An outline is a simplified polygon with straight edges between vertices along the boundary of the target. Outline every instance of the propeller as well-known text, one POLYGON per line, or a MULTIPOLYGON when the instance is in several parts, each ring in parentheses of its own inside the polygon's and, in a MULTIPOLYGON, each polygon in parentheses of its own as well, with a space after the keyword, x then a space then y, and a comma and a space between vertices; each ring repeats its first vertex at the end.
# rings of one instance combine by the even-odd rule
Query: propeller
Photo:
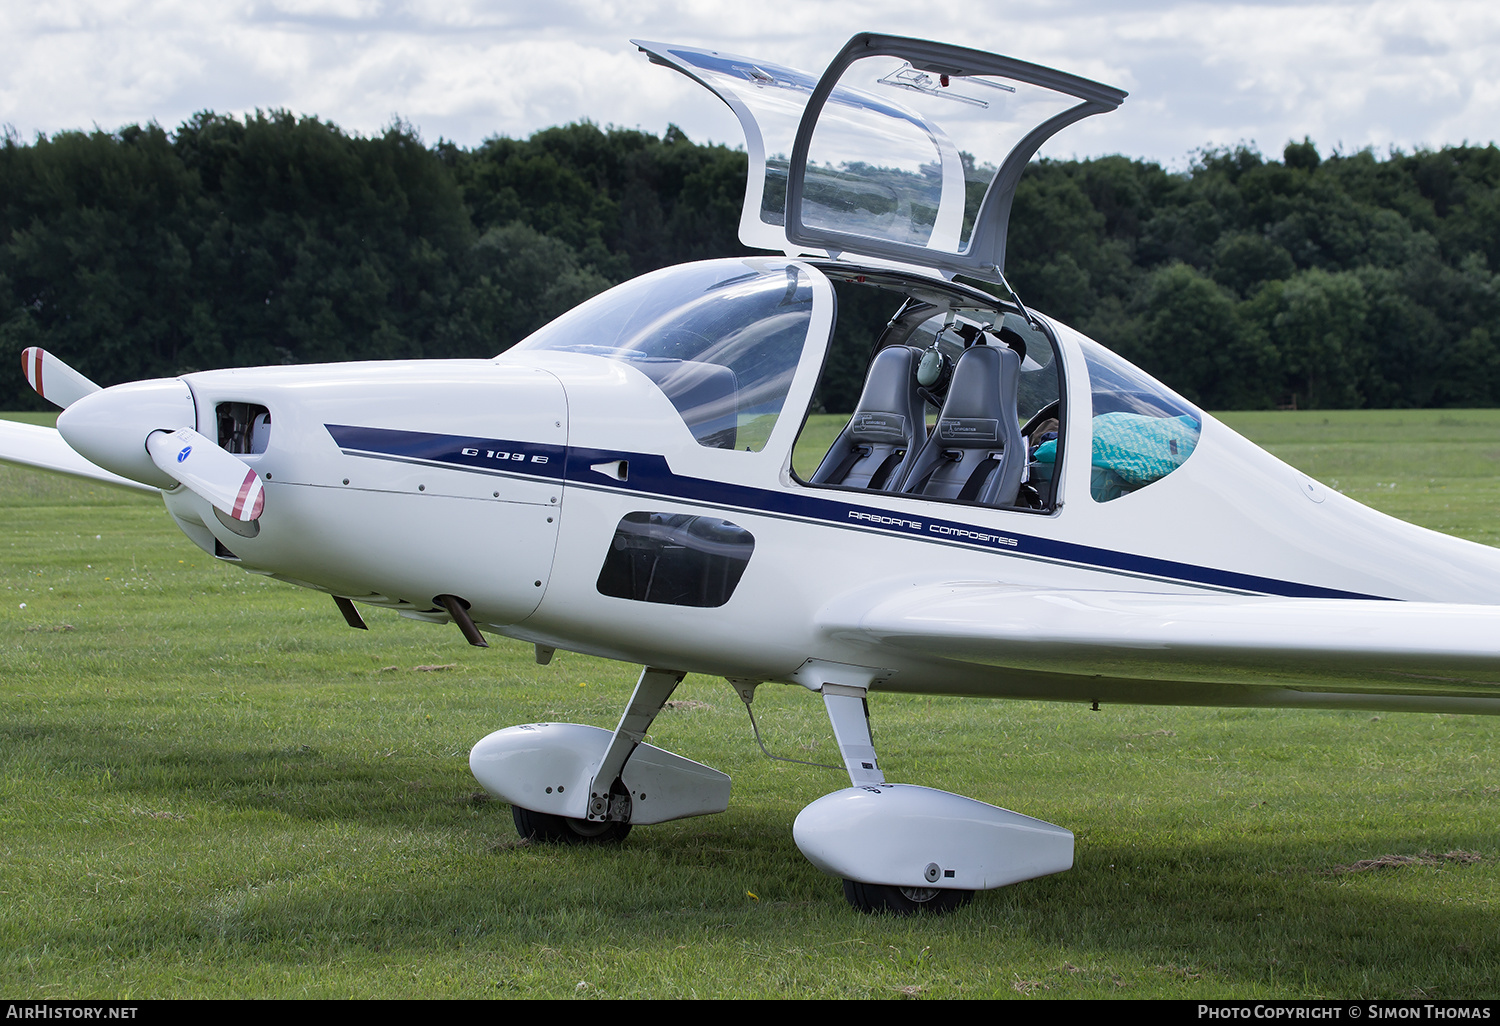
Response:
POLYGON ((258 519, 264 507, 264 483, 254 469, 189 426, 198 418, 190 389, 182 379, 162 379, 124 384, 106 390, 38 346, 23 350, 22 361, 27 380, 37 393, 63 409, 56 426, 64 441, 83 458, 118 475, 155 487, 183 485, 229 517, 245 523, 258 519))
POLYGON ((254 470, 205 436, 190 428, 156 430, 146 439, 146 447, 157 468, 212 504, 217 509, 239 521, 254 521, 260 516, 264 505, 264 484, 254 470))
POLYGON ((30 347, 23 350, 22 357, 23 369, 29 384, 39 395, 61 408, 65 409, 84 396, 100 391, 101 387, 53 355, 38 347, 30 347))

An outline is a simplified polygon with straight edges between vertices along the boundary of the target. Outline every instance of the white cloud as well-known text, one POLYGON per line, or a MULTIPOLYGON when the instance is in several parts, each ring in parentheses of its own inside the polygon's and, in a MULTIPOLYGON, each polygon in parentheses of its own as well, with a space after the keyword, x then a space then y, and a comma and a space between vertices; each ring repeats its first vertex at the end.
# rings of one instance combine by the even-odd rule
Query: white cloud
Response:
POLYGON ((1274 154, 1287 139, 1309 135, 1325 149, 1487 142, 1500 136, 1500 7, 1466 0, 1223 4, 1144 0, 1131 2, 1011 3, 777 0, 731 5, 701 0, 556 0, 547 4, 470 0, 199 0, 75 0, 0 8, 0 119, 23 134, 156 120, 170 129, 203 108, 232 114, 276 106, 329 119, 352 131, 374 132, 401 115, 431 140, 443 136, 469 146, 495 133, 517 135, 582 118, 658 131, 677 121, 693 138, 739 142, 738 129, 728 111, 688 81, 649 64, 626 41, 633 36, 712 46, 818 71, 853 32, 866 28, 954 41, 1058 67, 1131 90, 1132 96, 1117 114, 1081 122, 1054 141, 1047 151, 1059 156, 1120 152, 1178 163, 1195 147, 1253 141, 1274 154))

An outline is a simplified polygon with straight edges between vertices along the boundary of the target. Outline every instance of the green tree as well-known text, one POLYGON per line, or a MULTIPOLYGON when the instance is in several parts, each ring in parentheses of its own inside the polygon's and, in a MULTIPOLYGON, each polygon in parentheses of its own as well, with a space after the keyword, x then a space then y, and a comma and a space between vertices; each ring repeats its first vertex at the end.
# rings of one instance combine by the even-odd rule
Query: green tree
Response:
POLYGON ((1369 305, 1363 282, 1357 274, 1313 269, 1301 272, 1285 282, 1271 282, 1248 302, 1277 352, 1284 372, 1282 387, 1300 408, 1364 406, 1370 358, 1365 329, 1369 305))
POLYGON ((582 266, 578 254, 563 241, 541 233, 525 224, 518 222, 488 230, 474 245, 469 255, 469 277, 455 304, 456 313, 444 329, 444 355, 486 358, 499 353, 574 306, 609 287, 611 283, 591 267, 582 266))
POLYGON ((1274 391, 1275 351, 1258 331, 1248 330, 1237 315, 1235 297, 1191 266, 1175 263, 1151 273, 1140 294, 1141 318, 1134 344, 1122 353, 1202 407, 1216 408, 1265 406, 1274 391))

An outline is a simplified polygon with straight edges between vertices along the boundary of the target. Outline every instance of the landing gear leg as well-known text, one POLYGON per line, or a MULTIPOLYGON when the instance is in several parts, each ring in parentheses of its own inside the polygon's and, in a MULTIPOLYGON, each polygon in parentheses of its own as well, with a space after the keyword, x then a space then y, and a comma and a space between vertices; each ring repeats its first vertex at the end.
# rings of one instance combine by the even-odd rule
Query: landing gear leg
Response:
POLYGON ((822 694, 838 745, 853 786, 885 783, 885 778, 879 768, 870 730, 869 714, 865 688, 826 683, 822 686, 822 694))
POLYGON ((595 771, 589 790, 588 822, 603 823, 607 821, 629 822, 633 797, 620 780, 620 775, 631 755, 644 738, 651 724, 677 686, 687 674, 683 672, 648 667, 644 667, 626 710, 623 714, 600 764, 595 771))

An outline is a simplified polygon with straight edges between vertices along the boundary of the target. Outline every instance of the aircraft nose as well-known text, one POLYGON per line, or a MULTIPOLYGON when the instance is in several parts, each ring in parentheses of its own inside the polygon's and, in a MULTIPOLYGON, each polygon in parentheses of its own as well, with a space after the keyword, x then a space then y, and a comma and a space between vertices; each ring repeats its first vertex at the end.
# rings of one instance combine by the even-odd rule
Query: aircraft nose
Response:
POLYGON ((196 411, 192 393, 182 378, 148 380, 118 385, 83 396, 58 415, 57 429, 68 445, 91 462, 124 477, 158 488, 173 488, 178 482, 157 467, 147 448, 147 438, 154 432, 196 427, 196 411))

